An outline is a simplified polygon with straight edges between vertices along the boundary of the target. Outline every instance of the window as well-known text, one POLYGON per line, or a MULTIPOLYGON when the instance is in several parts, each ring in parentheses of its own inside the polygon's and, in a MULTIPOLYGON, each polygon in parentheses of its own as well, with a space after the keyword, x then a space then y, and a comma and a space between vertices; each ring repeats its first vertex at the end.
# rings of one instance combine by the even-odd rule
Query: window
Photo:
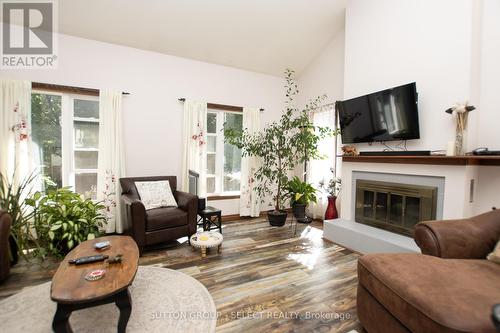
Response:
POLYGON ((91 198, 96 198, 98 151, 99 129, 99 103, 97 97, 39 92, 33 92, 32 97, 32 133, 35 156, 41 166, 46 186, 71 186, 77 192, 91 198))
POLYGON ((213 110, 209 110, 207 116, 207 193, 213 195, 234 194, 239 193, 240 188, 241 168, 241 150, 230 144, 224 142, 224 135, 223 131, 224 125, 232 128, 241 130, 243 118, 242 113, 234 112, 228 112, 213 110))

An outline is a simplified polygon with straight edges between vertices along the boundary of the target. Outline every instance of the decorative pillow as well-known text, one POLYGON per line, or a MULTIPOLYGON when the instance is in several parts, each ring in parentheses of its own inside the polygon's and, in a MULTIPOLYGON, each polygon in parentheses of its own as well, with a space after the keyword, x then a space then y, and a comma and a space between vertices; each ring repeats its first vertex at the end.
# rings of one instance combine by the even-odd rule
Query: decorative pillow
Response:
POLYGON ((168 180, 164 181, 134 182, 141 200, 144 205, 146 210, 163 207, 178 207, 177 203, 174 197, 168 180))
POLYGON ((499 264, 500 264, 500 239, 497 243, 495 248, 487 257, 488 260, 495 262, 499 264))

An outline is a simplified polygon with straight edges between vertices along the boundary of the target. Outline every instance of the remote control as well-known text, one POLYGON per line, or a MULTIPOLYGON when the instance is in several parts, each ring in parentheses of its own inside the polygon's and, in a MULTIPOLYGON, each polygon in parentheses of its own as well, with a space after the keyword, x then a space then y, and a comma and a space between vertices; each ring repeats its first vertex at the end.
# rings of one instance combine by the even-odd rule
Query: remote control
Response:
POLYGON ((110 242, 108 241, 101 241, 103 242, 99 242, 95 244, 94 243, 94 248, 99 249, 97 250, 102 250, 107 248, 111 246, 110 242))
POLYGON ((72 264, 79 265, 89 263, 101 261, 103 261, 109 257, 110 256, 104 255, 92 255, 94 256, 89 256, 77 258, 75 259, 69 260, 69 263, 72 264))

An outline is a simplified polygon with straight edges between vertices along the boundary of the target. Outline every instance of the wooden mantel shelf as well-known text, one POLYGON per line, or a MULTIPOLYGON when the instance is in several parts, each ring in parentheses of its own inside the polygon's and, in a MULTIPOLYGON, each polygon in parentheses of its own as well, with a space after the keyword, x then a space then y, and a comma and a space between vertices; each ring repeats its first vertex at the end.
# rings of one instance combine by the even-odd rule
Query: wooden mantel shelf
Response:
POLYGON ((419 164, 442 165, 464 165, 462 166, 471 165, 481 165, 500 166, 500 156, 474 156, 469 156, 342 156, 342 162, 353 162, 376 163, 385 163, 408 164, 419 164))

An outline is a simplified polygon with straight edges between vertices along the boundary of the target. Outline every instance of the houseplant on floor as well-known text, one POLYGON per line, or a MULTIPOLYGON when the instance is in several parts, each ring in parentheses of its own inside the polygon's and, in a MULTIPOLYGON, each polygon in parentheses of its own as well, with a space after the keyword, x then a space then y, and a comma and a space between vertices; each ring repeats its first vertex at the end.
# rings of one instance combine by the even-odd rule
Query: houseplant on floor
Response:
POLYGON ((271 122, 259 133, 251 134, 246 129, 242 131, 227 127, 224 128, 225 140, 241 149, 243 156, 256 156, 260 158, 261 164, 254 172, 253 177, 257 184, 254 189, 261 199, 261 203, 265 203, 265 198, 272 196, 275 209, 268 211, 268 220, 272 226, 284 226, 287 215, 284 205, 286 198, 285 189, 289 181, 289 175, 295 167, 309 159, 319 159, 318 144, 324 137, 336 134, 329 127, 314 127, 309 117, 312 109, 316 109, 324 100, 326 96, 317 97, 309 102, 304 109, 300 109, 296 106, 294 101, 299 91, 294 79, 292 70, 285 70, 286 96, 285 106, 279 121, 271 122))
POLYGON ((295 175, 288 183, 286 190, 287 195, 290 199, 291 204, 293 213, 298 222, 305 223, 310 223, 311 219, 306 217, 305 211, 307 206, 310 202, 317 203, 316 193, 316 189, 310 184, 306 182, 302 181, 295 175))
POLYGON ((29 206, 26 203, 25 199, 30 196, 39 174, 35 171, 20 179, 16 186, 13 180, 18 177, 15 170, 11 178, 0 173, 0 208, 4 209, 11 217, 12 221, 9 240, 10 255, 11 265, 15 265, 20 256, 26 259, 30 253, 30 249, 38 247, 38 241, 33 232, 33 227, 32 223, 33 213, 29 206))
POLYGON ((37 192, 26 202, 34 208, 34 223, 37 234, 44 251, 57 257, 62 257, 79 244, 84 241, 98 237, 100 233, 99 229, 103 226, 106 220, 102 212, 105 207, 101 204, 72 191, 67 187, 48 190, 46 194, 37 192))

